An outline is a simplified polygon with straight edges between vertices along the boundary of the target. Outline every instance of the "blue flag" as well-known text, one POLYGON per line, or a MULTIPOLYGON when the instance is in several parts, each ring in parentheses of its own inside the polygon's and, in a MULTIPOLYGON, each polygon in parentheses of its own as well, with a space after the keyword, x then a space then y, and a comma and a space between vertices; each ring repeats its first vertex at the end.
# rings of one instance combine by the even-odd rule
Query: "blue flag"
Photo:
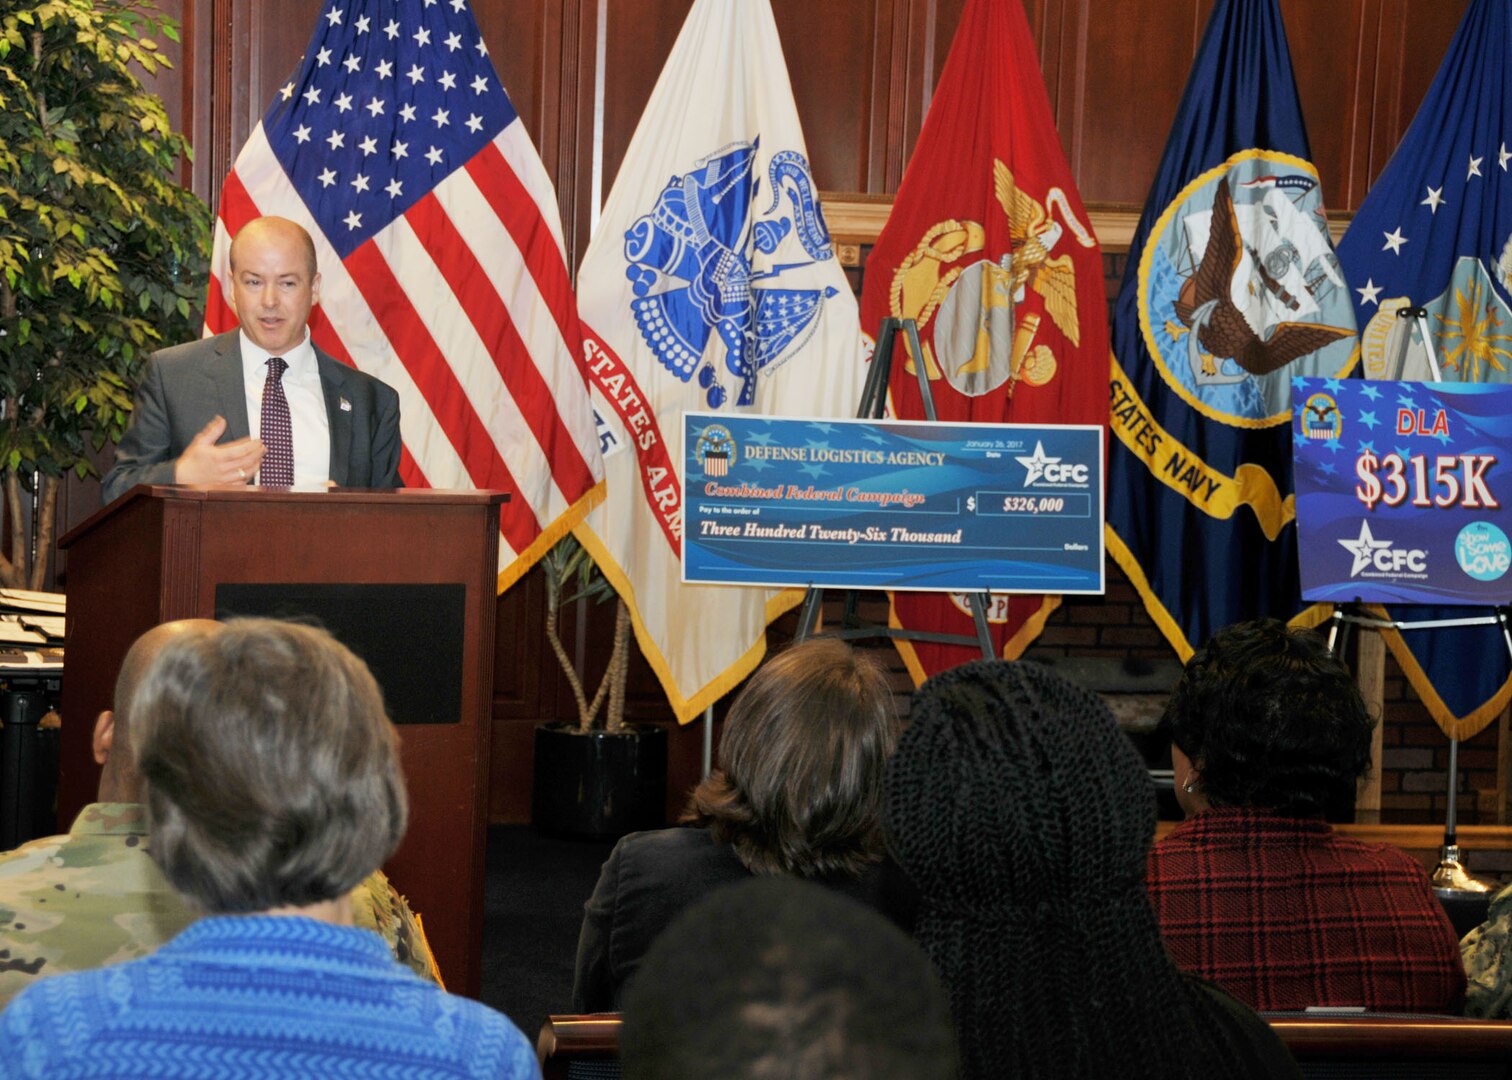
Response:
MULTIPOLYGON (((1512 310, 1508 304, 1512 273, 1512 134, 1512 19, 1505 0, 1473 0, 1415 119, 1342 240, 1339 253, 1350 283, 1361 332, 1363 371, 1368 378, 1432 378, 1428 351, 1418 330, 1425 325, 1444 381, 1512 382, 1512 310), (1426 307, 1426 323, 1397 317, 1402 307, 1426 307)), ((1388 644, 1435 720, 1450 736, 1467 738, 1485 727, 1512 699, 1507 645, 1495 626, 1386 633, 1388 644)), ((1487 608, 1395 607, 1390 614, 1407 622, 1486 616, 1487 608)))
POLYGON ((1349 293, 1330 242, 1277 0, 1218 0, 1204 35, 1161 163, 1130 250, 1114 322, 1108 500, 1109 549, 1139 591, 1150 613, 1183 661, 1219 627, 1249 617, 1297 618, 1301 608, 1291 475, 1290 381, 1295 375, 1342 377, 1359 362, 1349 293))

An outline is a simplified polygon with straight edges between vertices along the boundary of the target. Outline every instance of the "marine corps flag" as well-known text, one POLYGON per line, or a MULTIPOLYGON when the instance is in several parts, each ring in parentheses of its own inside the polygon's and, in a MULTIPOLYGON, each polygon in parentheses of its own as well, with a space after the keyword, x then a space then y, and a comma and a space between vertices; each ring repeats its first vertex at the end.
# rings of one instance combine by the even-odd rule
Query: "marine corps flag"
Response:
POLYGON ((680 719, 687 721, 741 680, 762 659, 766 622, 799 601, 797 592, 679 583, 683 516, 677 462, 682 460, 682 414, 687 410, 736 410, 820 417, 853 415, 866 369, 856 304, 832 249, 817 198, 769 0, 696 0, 646 107, 589 246, 578 278, 578 303, 608 485, 606 502, 575 531, 631 609, 637 639, 680 719))
MULTIPOLYGON (((969 0, 890 217, 866 264, 861 323, 871 333, 889 316, 917 321, 931 392, 941 421, 1104 424, 1107 420, 1107 326, 1100 253, 1062 151, 1021 3, 969 0)), ((974 623, 964 594, 895 593, 892 598, 892 625, 914 630, 975 635, 974 623)), ((1060 601, 1055 596, 995 596, 987 612, 997 647, 1006 658, 1019 656, 1060 601)), ((974 647, 897 641, 915 681, 979 655, 974 647)), ((906 419, 925 418, 912 361, 894 365, 889 388, 893 415, 906 419)))
MULTIPOLYGON (((1504 0, 1472 0, 1432 86, 1394 156, 1366 198, 1339 247, 1360 324, 1364 370, 1367 378, 1429 378, 1426 352, 1411 323, 1396 317, 1400 307, 1426 307, 1429 332, 1445 381, 1512 382, 1512 148, 1512 78, 1506 62, 1512 46, 1512 17, 1504 0)), ((1483 728, 1512 700, 1507 647, 1495 626, 1387 632, 1386 641, 1435 720, 1453 737, 1468 738, 1483 728)), ((1486 608, 1394 607, 1390 614, 1409 622, 1488 615, 1486 608)), ((1348 476, 1355 472, 1353 457, 1344 467, 1348 476)))
POLYGON ((1212 13, 1131 248, 1114 319, 1107 536, 1110 552, 1135 585, 1152 617, 1183 661, 1216 630, 1239 619, 1264 616, 1292 619, 1301 607, 1290 461, 1291 379, 1295 376, 1341 376, 1358 363, 1355 324, 1348 292, 1331 244, 1276 0, 1219 0, 1212 13))

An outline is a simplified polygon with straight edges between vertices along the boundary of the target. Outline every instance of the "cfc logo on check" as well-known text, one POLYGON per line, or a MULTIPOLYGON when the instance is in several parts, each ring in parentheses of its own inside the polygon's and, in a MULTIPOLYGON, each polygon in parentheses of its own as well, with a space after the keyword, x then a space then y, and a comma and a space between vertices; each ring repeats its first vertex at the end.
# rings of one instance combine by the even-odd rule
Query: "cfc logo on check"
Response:
POLYGON ((1025 487, 1038 486, 1086 486, 1090 479, 1090 470, 1086 464, 1063 464, 1060 457, 1046 456, 1042 442, 1037 441, 1034 454, 1026 457, 1020 455, 1014 459, 1026 468, 1026 475, 1023 483, 1025 487))

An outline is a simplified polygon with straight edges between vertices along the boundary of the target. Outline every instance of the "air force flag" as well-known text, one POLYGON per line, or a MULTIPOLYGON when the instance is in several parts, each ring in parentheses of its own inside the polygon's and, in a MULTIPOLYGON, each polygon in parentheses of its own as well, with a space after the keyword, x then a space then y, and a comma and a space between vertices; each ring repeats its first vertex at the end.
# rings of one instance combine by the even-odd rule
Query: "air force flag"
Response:
MULTIPOLYGON (((1430 378, 1427 354, 1418 322, 1397 317, 1403 306, 1427 308, 1426 326, 1445 382, 1512 382, 1512 85, 1512 12, 1505 0, 1472 0, 1440 69, 1404 139, 1363 204, 1338 248, 1360 324, 1364 372, 1369 378, 1430 378)), ((1386 641, 1435 720, 1451 737, 1468 738, 1483 728, 1512 700, 1507 645, 1493 627, 1386 632, 1386 641)), ((1484 609, 1401 607, 1390 612, 1399 619, 1418 621, 1488 614, 1484 609)))

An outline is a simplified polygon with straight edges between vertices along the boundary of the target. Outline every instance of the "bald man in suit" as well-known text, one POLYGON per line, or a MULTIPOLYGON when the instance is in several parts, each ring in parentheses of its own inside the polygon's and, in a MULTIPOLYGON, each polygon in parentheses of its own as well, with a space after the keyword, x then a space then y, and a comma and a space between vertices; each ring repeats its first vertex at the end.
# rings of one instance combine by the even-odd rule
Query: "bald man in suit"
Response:
POLYGON ((287 399, 292 431, 295 486, 399 487, 399 399, 393 388, 313 347, 307 328, 309 313, 320 296, 314 244, 301 226, 284 218, 262 217, 249 223, 237 235, 230 248, 232 293, 241 329, 157 352, 150 359, 137 392, 131 424, 117 447, 115 464, 103 480, 103 498, 109 503, 137 484, 194 484, 234 487, 256 481, 266 449, 250 419, 259 417, 271 359, 282 359, 287 369, 278 376, 287 399))

